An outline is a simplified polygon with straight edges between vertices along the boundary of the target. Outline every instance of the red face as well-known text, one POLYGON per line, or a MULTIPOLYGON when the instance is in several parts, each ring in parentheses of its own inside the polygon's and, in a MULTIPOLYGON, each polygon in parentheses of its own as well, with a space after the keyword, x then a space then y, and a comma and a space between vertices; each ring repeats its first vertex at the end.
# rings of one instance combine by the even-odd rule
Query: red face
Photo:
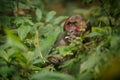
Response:
POLYGON ((69 36, 69 38, 73 40, 74 38, 75 40, 75 37, 80 35, 85 29, 86 27, 86 23, 85 22, 80 15, 74 15, 72 16, 66 20, 64 27, 64 31, 66 32, 67 36, 69 36))

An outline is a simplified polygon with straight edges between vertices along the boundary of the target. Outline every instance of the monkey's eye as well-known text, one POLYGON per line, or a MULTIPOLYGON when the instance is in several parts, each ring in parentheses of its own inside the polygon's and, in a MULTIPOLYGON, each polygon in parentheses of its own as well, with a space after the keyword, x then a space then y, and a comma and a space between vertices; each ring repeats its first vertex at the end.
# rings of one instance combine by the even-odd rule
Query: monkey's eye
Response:
POLYGON ((79 32, 79 26, 78 22, 71 23, 74 25, 73 28, 76 32, 79 32))
POLYGON ((78 23, 76 22, 72 23, 76 26, 78 26, 78 23))
POLYGON ((65 30, 67 32, 71 30, 72 29, 74 31, 79 32, 80 31, 79 28, 78 22, 69 22, 69 21, 65 23, 64 31, 65 30))

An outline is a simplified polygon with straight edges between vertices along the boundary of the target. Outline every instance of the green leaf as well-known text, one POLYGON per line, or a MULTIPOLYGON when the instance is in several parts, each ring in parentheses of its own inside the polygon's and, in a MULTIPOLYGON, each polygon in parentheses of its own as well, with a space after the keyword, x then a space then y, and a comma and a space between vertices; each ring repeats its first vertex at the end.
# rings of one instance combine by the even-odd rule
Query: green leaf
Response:
POLYGON ((112 46, 110 46, 112 50, 117 49, 119 50, 120 46, 120 36, 114 36, 111 38, 110 45, 112 46))
POLYGON ((31 80, 74 80, 76 79, 71 76, 66 74, 53 72, 42 72, 40 73, 39 73, 32 75, 31 80))
POLYGON ((31 19, 31 17, 16 17, 16 18, 14 22, 16 25, 17 26, 19 27, 20 25, 29 24, 30 25, 34 25, 34 24, 31 19))
POLYGON ((28 53, 23 53, 23 55, 27 61, 28 62, 32 62, 34 59, 34 53, 30 51, 26 52, 28 53))
POLYGON ((7 52, 9 57, 13 55, 16 51, 15 48, 10 48, 6 50, 8 51, 7 52))
POLYGON ((61 46, 57 47, 58 50, 59 51, 61 56, 64 56, 74 54, 71 52, 71 48, 68 46, 61 46))
POLYGON ((92 27, 92 32, 96 32, 103 33, 104 31, 104 29, 99 27, 92 27))
POLYGON ((47 25, 45 26, 47 27, 41 27, 40 30, 41 37, 40 42, 40 49, 42 54, 46 55, 46 53, 48 53, 55 41, 57 37, 60 32, 60 27, 58 26, 56 26, 56 28, 52 26, 54 25, 49 24, 47 25), (43 35, 44 37, 45 38, 42 37, 43 35))
POLYGON ((34 59, 36 60, 32 63, 34 64, 43 63, 44 62, 43 59, 34 59))
POLYGON ((18 35, 22 41, 25 37, 26 37, 29 32, 30 32, 31 28, 29 25, 21 25, 18 29, 18 35))
POLYGON ((0 69, 0 75, 4 76, 2 77, 7 77, 7 75, 11 72, 11 68, 7 66, 1 66, 0 69))
POLYGON ((46 15, 46 19, 45 22, 50 22, 52 20, 50 19, 54 19, 53 18, 56 14, 56 12, 55 11, 51 11, 46 15))
MULTIPOLYGON (((24 20, 24 24, 33 25, 34 25, 34 24, 31 19, 32 18, 25 18, 24 20)), ((22 24, 23 24, 23 23, 22 22, 22 24)))
POLYGON ((38 22, 34 24, 35 27, 42 26, 44 26, 44 23, 40 22, 38 22))
POLYGON ((61 65, 58 67, 62 68, 67 67, 74 62, 75 62, 75 59, 71 59, 67 61, 66 61, 61 65))
POLYGON ((79 74, 78 78, 80 78, 77 80, 92 80, 94 76, 95 75, 90 72, 92 71, 87 71, 84 73, 79 74))
POLYGON ((58 18, 54 19, 53 24, 58 24, 63 20, 67 18, 66 16, 59 16, 61 17, 56 17, 58 18))
POLYGON ((27 49, 27 47, 23 45, 18 37, 13 34, 10 30, 6 29, 5 28, 5 32, 7 35, 7 45, 17 48, 22 49, 20 50, 26 51, 27 49))
POLYGON ((41 10, 37 8, 36 11, 36 17, 37 21, 40 21, 42 17, 42 11, 41 10))
POLYGON ((94 64, 98 64, 96 63, 100 60, 100 56, 97 54, 95 53, 91 55, 87 58, 89 59, 87 60, 81 64, 80 70, 80 74, 81 73, 88 70, 92 70, 92 68, 96 65, 94 64))
POLYGON ((0 57, 2 57, 5 61, 9 61, 9 56, 4 50, 0 50, 0 57))
POLYGON ((91 32, 93 33, 89 33, 89 34, 85 36, 87 37, 91 37, 102 36, 102 34, 98 32, 91 32))

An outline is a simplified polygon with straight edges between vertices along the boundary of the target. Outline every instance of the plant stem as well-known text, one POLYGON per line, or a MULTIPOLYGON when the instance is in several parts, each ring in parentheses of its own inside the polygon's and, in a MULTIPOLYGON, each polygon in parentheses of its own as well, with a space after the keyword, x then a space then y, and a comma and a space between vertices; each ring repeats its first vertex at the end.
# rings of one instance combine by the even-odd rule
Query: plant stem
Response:
MULTIPOLYGON (((40 46, 38 45, 40 45, 39 40, 39 28, 37 26, 35 29, 35 34, 34 45, 36 49, 39 49, 40 46)), ((41 58, 43 59, 43 54, 42 56, 41 50, 39 53, 41 58)), ((45 61, 44 60, 44 62, 45 62, 45 61)))

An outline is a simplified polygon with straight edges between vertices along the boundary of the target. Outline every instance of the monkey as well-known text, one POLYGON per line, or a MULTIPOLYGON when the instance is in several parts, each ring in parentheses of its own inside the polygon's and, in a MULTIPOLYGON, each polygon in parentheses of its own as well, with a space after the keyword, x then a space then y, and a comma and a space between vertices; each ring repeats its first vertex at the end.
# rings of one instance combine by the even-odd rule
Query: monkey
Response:
MULTIPOLYGON (((77 38, 75 37, 81 37, 82 36, 87 32, 91 32, 91 25, 90 24, 88 25, 81 15, 73 15, 71 16, 67 19, 66 19, 63 29, 64 32, 59 34, 57 38, 56 39, 56 40, 52 48, 49 53, 49 54, 52 53, 53 48, 55 48, 59 46, 65 46, 70 45, 71 42, 77 38)), ((54 56, 49 56, 48 59, 49 62, 46 62, 48 63, 43 66, 47 65, 52 64, 56 66, 58 66, 64 62, 65 61, 69 59, 74 57, 76 55, 74 54, 72 55, 67 55, 62 59, 58 58, 54 56)), ((86 41, 85 39, 84 41, 86 41)))
POLYGON ((65 22, 63 30, 64 30, 64 33, 60 33, 58 36, 56 41, 55 42, 53 47, 55 48, 55 47, 60 46, 63 45, 61 46, 68 45, 75 39, 75 38, 79 36, 79 37, 83 35, 85 34, 83 33, 90 32, 91 32, 91 27, 90 23, 87 24, 81 15, 73 15, 69 17, 65 22))

